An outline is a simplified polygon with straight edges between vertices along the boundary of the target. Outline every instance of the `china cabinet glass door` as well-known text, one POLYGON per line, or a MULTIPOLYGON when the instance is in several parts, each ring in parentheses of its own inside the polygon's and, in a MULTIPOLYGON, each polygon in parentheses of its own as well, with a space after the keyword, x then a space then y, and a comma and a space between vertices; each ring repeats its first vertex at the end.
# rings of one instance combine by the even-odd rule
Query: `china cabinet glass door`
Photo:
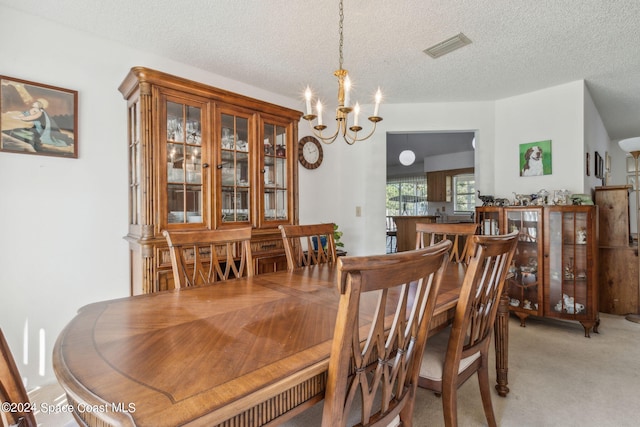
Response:
POLYGON ((220 202, 221 206, 221 223, 246 223, 251 222, 251 183, 250 166, 252 147, 250 147, 250 117, 229 113, 222 113, 220 121, 220 161, 218 165, 221 192, 220 202))
POLYGON ((276 221, 288 221, 288 194, 287 157, 289 155, 287 147, 287 134, 286 127, 267 123, 263 123, 263 129, 264 145, 263 149, 264 153, 263 176, 264 174, 263 209, 262 216, 265 222, 276 221))
POLYGON ((519 234, 517 247, 509 270, 510 274, 506 284, 510 302, 510 308, 520 319, 523 326, 528 315, 536 315, 542 312, 543 289, 542 260, 543 241, 542 236, 542 208, 504 208, 506 232, 509 233, 518 230, 519 234))
POLYGON ((549 259, 549 285, 547 303, 547 309, 550 314, 554 313, 562 315, 576 315, 585 314, 588 303, 588 275, 589 269, 588 258, 588 212, 558 210, 550 209, 548 213, 549 245, 548 251, 549 259))
POLYGON ((203 223, 203 196, 202 127, 202 107, 198 105, 190 105, 168 99, 165 104, 166 108, 166 183, 167 187, 166 206, 167 217, 166 224, 203 223))

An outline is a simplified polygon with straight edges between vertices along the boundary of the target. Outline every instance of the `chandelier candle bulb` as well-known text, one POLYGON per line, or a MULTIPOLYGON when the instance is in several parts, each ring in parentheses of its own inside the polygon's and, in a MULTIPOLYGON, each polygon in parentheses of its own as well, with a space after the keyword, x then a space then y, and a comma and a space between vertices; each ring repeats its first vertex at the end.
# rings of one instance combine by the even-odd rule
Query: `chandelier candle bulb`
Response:
POLYGON ((360 112, 360 108, 359 103, 356 102, 354 109, 354 126, 357 127, 358 125, 358 117, 360 112))
POLYGON ((323 125, 322 120, 322 105, 320 101, 318 101, 316 105, 316 107, 318 118, 318 125, 322 126, 323 125))
POLYGON ((306 109, 306 111, 307 115, 311 115, 311 102, 312 94, 309 86, 308 85, 305 91, 306 109))
POLYGON ((348 75, 347 74, 344 83, 345 94, 344 97, 344 107, 349 107, 350 101, 350 93, 351 83, 348 75))
POLYGON ((375 96, 375 103, 374 112, 373 116, 376 117, 378 116, 379 107, 381 100, 382 97, 381 92, 379 87, 378 89, 375 96))

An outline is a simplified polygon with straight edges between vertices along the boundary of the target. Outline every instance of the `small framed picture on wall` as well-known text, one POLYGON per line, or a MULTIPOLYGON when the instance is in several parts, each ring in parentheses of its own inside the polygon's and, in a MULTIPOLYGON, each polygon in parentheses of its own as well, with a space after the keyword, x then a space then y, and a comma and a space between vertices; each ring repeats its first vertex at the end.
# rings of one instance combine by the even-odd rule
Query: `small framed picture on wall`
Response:
POLYGON ((29 154, 74 158, 78 158, 78 104, 78 91, 8 77, 0 76, 0 151, 29 154))

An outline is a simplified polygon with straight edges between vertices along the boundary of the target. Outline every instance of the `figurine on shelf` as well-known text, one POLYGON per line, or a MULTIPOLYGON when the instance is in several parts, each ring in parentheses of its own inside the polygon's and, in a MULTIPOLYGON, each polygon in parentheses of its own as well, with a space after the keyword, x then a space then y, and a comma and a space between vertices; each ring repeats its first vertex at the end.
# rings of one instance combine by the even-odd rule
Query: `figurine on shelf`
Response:
POLYGON ((482 195, 480 194, 480 190, 478 190, 478 197, 483 203, 482 207, 483 206, 493 206, 494 204, 494 196, 490 195, 482 195))
POLYGON ((517 206, 527 206, 531 204, 531 196, 522 194, 518 194, 514 192, 515 199, 514 201, 514 205, 517 206))
POLYGON ((506 198, 495 198, 494 201, 494 206, 501 207, 509 206, 510 205, 510 201, 506 198))
POLYGON ((537 200, 539 205, 544 205, 548 204, 548 198, 550 193, 546 190, 545 189, 541 189, 537 194, 538 196, 537 200))
POLYGON ((586 244, 587 242, 587 231, 585 228, 581 228, 577 230, 576 244, 586 244))
POLYGON ((567 280, 573 280, 574 278, 573 265, 573 258, 570 258, 570 260, 565 267, 564 272, 564 279, 567 280))
POLYGON ((276 155, 279 157, 286 157, 286 150, 284 146, 282 145, 278 145, 276 149, 276 155))

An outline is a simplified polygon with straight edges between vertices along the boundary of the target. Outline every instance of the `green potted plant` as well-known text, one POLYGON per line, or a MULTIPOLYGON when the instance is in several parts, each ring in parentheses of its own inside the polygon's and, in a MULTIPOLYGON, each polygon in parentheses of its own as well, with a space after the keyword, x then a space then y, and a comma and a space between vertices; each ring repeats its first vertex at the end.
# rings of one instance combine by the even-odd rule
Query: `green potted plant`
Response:
POLYGON ((340 240, 341 236, 342 238, 343 233, 342 231, 338 231, 338 225, 336 224, 334 224, 334 240, 336 248, 336 249, 345 247, 344 246, 344 245, 340 240))

